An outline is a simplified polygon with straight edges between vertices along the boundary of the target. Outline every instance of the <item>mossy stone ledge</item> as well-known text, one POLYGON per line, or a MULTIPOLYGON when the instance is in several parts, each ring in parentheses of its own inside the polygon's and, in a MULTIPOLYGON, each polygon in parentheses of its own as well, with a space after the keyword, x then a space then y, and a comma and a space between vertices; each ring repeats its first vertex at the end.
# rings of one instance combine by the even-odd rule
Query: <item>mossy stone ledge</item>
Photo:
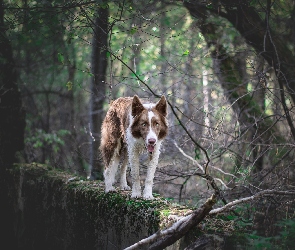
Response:
MULTIPOLYGON (((19 164, 8 170, 5 181, 7 192, 8 203, 6 205, 11 211, 14 234, 17 240, 16 244, 18 249, 67 249, 76 250, 87 249, 123 249, 167 226, 177 217, 185 215, 190 209, 180 206, 176 207, 162 198, 157 198, 153 200, 131 199, 130 192, 122 191, 105 194, 103 182, 86 180, 66 172, 57 170, 41 164, 19 164)), ((166 249, 179 249, 181 243, 179 242, 166 249)))

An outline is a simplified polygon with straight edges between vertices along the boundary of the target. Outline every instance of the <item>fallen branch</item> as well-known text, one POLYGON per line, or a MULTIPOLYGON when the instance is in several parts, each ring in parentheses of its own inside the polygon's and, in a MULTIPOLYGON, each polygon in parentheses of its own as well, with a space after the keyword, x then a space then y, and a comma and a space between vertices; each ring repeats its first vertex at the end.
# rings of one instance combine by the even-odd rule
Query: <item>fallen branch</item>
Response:
POLYGON ((200 223, 211 210, 213 205, 216 203, 216 196, 214 193, 201 207, 173 224, 170 228, 156 232, 156 233, 138 242, 133 245, 126 248, 125 250, 129 250, 142 249, 142 247, 155 242, 154 244, 149 247, 149 250, 163 249, 166 247, 171 245, 186 234, 188 231, 200 223), (157 242, 154 241, 158 240, 157 242))

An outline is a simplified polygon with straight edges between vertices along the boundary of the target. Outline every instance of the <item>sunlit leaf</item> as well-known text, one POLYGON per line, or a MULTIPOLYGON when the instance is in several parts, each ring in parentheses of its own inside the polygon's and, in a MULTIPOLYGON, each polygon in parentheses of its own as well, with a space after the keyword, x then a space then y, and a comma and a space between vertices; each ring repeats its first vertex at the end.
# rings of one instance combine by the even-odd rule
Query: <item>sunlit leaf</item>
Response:
POLYGON ((195 159, 200 159, 200 149, 199 148, 195 148, 195 159))
POLYGON ((138 30, 139 29, 135 26, 131 28, 130 32, 132 35, 136 33, 138 30))
POLYGON ((73 86, 73 83, 70 81, 68 81, 66 85, 66 86, 68 90, 68 91, 72 90, 73 86))
POLYGON ((189 50, 185 50, 187 51, 184 51, 183 56, 185 56, 189 55, 190 51, 189 53, 189 50))
POLYGON ((63 64, 64 62, 64 56, 60 53, 57 54, 58 58, 58 61, 63 64))

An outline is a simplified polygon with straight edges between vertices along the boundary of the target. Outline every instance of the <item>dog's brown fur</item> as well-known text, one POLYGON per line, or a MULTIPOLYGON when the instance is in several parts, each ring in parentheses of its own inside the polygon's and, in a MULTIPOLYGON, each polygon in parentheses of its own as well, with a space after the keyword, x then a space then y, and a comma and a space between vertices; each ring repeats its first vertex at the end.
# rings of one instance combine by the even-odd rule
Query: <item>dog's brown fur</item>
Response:
POLYGON ((121 169, 121 189, 130 189, 126 182, 126 171, 127 159, 130 164, 133 184, 132 189, 132 197, 140 197, 141 193, 139 179, 139 154, 146 150, 150 155, 150 159, 144 193, 142 197, 149 199, 153 199, 152 192, 153 177, 157 166, 161 143, 164 138, 167 134, 168 128, 166 117, 167 117, 167 102, 163 95, 157 104, 143 104, 137 96, 132 97, 119 98, 112 102, 104 120, 102 125, 100 150, 105 164, 105 172, 104 172, 106 187, 106 192, 113 190, 113 184, 120 157, 124 159, 121 169))
POLYGON ((122 151, 124 143, 125 145, 126 139, 125 141, 126 133, 125 135, 126 130, 129 125, 128 112, 125 112, 130 110, 132 102, 133 97, 127 97, 123 98, 119 98, 112 102, 104 120, 102 125, 100 151, 101 151, 105 166, 106 167, 108 166, 114 154, 114 149, 118 147, 118 139, 120 139, 121 146, 120 149, 120 154, 122 151))

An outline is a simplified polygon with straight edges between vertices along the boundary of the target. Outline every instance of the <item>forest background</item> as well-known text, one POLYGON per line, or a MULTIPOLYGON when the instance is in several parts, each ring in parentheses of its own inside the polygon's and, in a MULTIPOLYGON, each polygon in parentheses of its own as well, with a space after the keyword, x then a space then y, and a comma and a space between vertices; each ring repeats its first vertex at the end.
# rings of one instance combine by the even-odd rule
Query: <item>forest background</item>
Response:
MULTIPOLYGON (((295 57, 295 1, 266 0, 212 1, 56 1, 1 0, 0 26, 1 36, 1 76, 0 95, 2 108, 0 115, 1 125, 0 130, 2 163, 13 158, 7 151, 23 149, 17 156, 22 161, 43 163, 94 179, 100 179, 103 167, 98 151, 101 123, 110 102, 119 97, 136 95, 155 103, 160 95, 165 95, 169 103, 169 134, 164 143, 155 179, 154 191, 170 201, 197 207, 214 192, 202 174, 209 174, 214 180, 224 199, 230 201, 254 195, 265 190, 273 190, 273 192, 238 208, 239 215, 228 215, 227 220, 240 221, 239 225, 249 233, 257 246, 259 242, 265 247, 283 242, 288 246, 291 233, 295 231, 294 208, 294 196, 276 195, 276 192, 294 192, 294 145, 295 57)), ((143 157, 142 176, 146 171, 145 157, 143 157)))

